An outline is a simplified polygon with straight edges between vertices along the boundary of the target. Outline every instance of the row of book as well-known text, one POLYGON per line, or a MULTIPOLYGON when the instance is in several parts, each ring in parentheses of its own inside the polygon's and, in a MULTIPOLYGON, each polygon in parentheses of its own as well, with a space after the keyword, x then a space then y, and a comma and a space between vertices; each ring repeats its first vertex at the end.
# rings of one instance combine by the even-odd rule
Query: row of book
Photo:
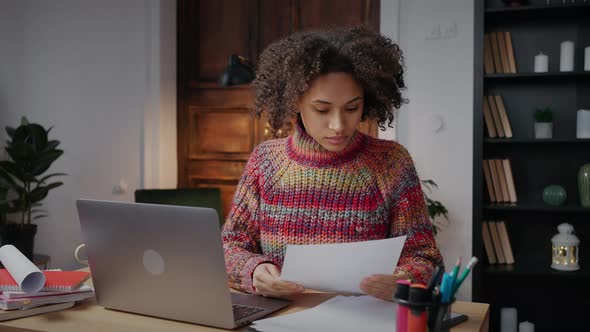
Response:
POLYGON ((517 72, 513 46, 510 32, 492 32, 484 34, 484 69, 486 74, 503 73, 515 73, 517 72))
POLYGON ((482 233, 485 251, 488 259, 489 264, 514 264, 515 261, 506 226, 505 221, 482 221, 482 233))
POLYGON ((487 136, 490 138, 510 138, 513 136, 510 121, 503 101, 502 96, 497 95, 495 96, 484 96, 483 103, 483 109, 484 121, 487 131, 487 136))
POLYGON ((517 203, 517 196, 512 169, 511 164, 509 159, 487 159, 483 161, 483 169, 486 186, 490 202, 495 203, 517 203))

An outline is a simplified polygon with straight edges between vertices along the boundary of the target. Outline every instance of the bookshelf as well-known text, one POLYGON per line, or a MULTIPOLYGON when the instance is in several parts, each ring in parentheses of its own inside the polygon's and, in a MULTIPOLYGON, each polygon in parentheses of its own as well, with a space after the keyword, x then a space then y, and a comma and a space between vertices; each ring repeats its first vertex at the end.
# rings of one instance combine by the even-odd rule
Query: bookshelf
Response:
POLYGON ((529 0, 527 5, 507 8, 501 0, 475 1, 474 137, 473 252, 483 263, 476 268, 473 275, 473 301, 491 303, 490 331, 500 330, 500 307, 517 307, 519 321, 529 320, 535 324, 535 331, 565 331, 586 329, 585 312, 590 305, 589 293, 590 263, 590 208, 580 206, 576 175, 580 166, 590 162, 590 139, 576 139, 576 110, 590 108, 590 72, 583 71, 583 48, 590 45, 590 1, 564 1, 529 0), (581 241, 580 254, 581 270, 574 272, 564 272, 551 270, 551 237, 557 233, 557 225, 565 221, 573 225, 581 241), (491 203, 488 197, 482 164, 489 159, 510 159, 518 200, 515 204, 491 203), (484 68, 484 35, 493 32, 510 32, 517 73, 485 73, 484 68), (515 264, 488 264, 483 244, 482 223, 489 220, 505 221, 515 259, 515 264), (488 138, 483 116, 484 98, 493 95, 501 95, 508 114, 513 134, 512 138, 488 138), (553 109, 554 120, 553 139, 534 140, 533 112, 535 108, 547 106, 553 109), (566 190, 568 197, 565 206, 548 206, 542 200, 543 189, 550 184, 561 184, 566 190), (559 72, 560 42, 571 39, 575 44, 574 72, 559 72), (541 51, 549 56, 549 73, 533 73, 534 56, 541 51))

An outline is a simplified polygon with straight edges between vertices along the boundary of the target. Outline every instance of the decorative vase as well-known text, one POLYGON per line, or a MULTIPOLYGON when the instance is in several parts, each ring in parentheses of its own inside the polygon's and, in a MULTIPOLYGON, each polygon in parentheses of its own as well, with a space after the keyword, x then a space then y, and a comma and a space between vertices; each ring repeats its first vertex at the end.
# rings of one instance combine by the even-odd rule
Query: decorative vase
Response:
POLYGON ((549 122, 535 122, 534 126, 535 130, 535 138, 538 139, 551 139, 552 137, 553 127, 553 123, 549 122))
POLYGON ((561 186, 557 185, 550 185, 545 188, 543 192, 543 200, 546 204, 554 206, 559 206, 565 203, 567 197, 565 189, 561 186))
POLYGON ((586 207, 590 207, 590 164, 586 164, 581 166, 578 173, 578 185, 579 189, 580 201, 581 206, 586 207))

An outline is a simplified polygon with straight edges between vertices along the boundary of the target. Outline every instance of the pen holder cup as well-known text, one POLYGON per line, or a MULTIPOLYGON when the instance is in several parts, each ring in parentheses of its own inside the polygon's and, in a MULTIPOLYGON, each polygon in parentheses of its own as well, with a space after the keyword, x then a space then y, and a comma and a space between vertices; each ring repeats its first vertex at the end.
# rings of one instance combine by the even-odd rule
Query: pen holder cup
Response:
POLYGON ((429 331, 434 332, 446 332, 450 331, 450 324, 448 324, 451 314, 452 303, 456 302, 454 298, 451 302, 447 303, 442 303, 439 301, 433 301, 430 305, 428 309, 428 323, 429 331))

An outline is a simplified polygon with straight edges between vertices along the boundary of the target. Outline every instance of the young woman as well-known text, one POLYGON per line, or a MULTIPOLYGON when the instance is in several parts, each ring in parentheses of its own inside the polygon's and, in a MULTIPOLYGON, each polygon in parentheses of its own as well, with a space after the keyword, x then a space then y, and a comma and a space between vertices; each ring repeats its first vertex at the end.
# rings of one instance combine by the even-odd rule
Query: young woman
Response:
POLYGON ((404 89, 402 52, 388 39, 363 27, 353 29, 296 33, 269 45, 261 55, 256 79, 253 83, 256 93, 256 114, 266 112, 273 130, 285 128, 296 118, 295 133, 287 138, 267 141, 259 145, 252 153, 236 191, 232 208, 222 231, 227 269, 231 286, 239 290, 269 296, 281 297, 305 291, 302 286, 279 278, 287 244, 318 244, 374 240, 406 235, 407 239, 396 270, 387 275, 369 275, 359 285, 365 293, 391 301, 397 279, 411 279, 416 282, 427 282, 435 266, 443 263, 436 246, 420 183, 411 158, 406 150, 396 142, 373 138, 357 131, 358 124, 365 119, 376 119, 382 129, 393 122, 395 112, 404 101, 399 90, 404 89))

